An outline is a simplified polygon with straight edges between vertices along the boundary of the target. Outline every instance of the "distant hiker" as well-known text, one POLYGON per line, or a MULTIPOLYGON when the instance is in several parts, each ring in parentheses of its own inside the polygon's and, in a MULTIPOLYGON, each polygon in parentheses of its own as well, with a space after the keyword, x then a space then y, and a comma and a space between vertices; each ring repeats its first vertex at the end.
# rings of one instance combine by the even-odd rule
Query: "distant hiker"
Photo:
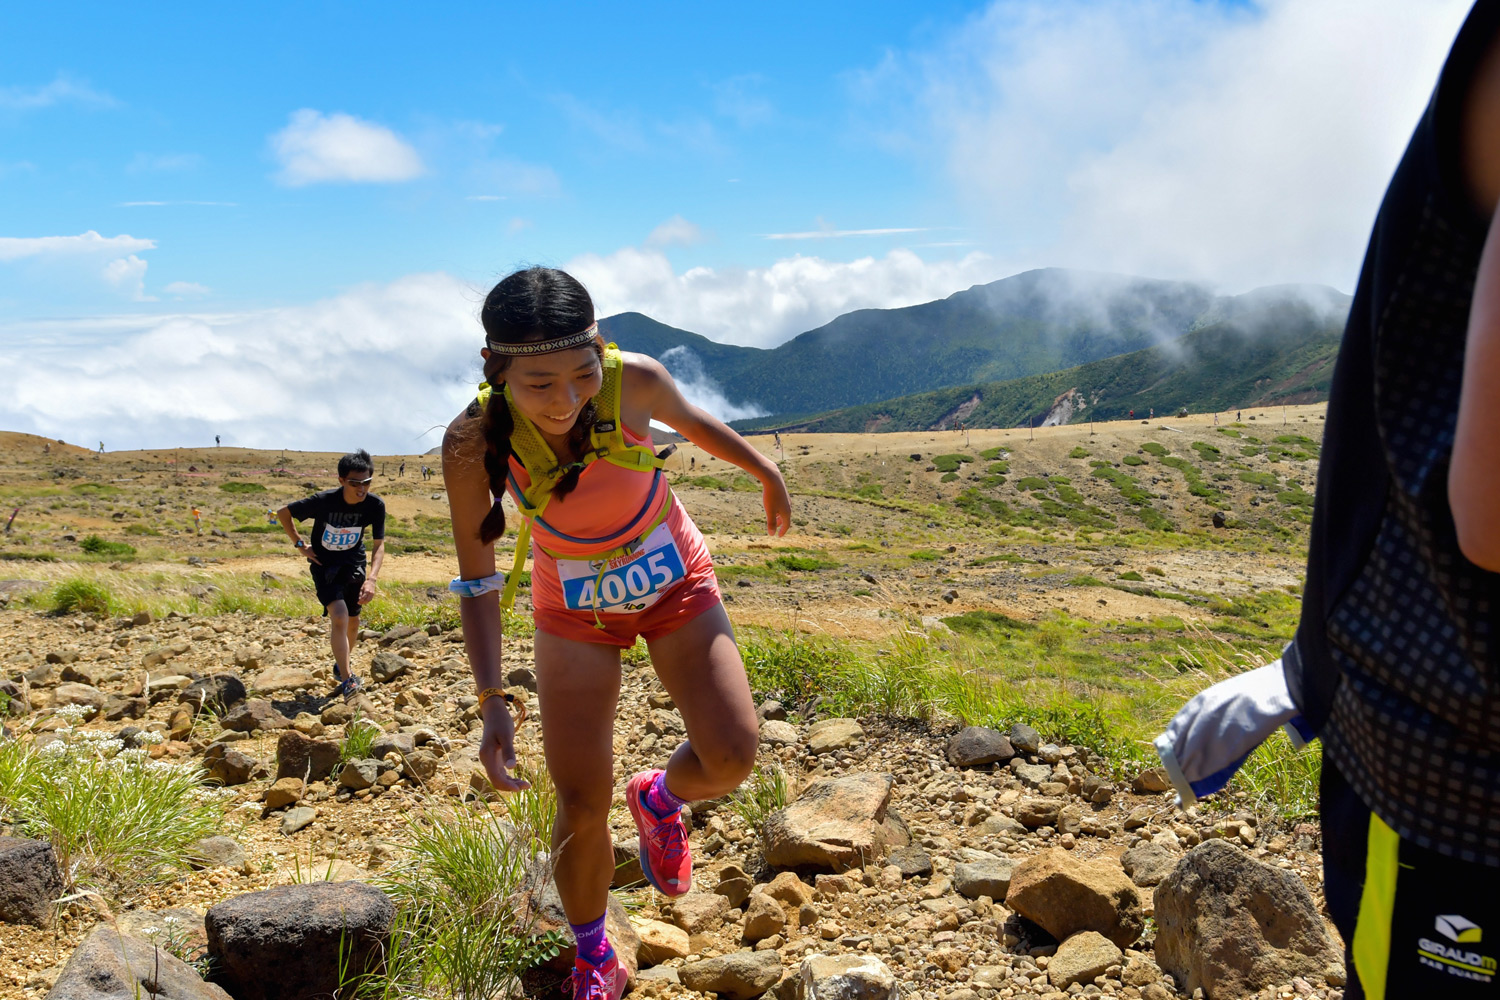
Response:
POLYGON ((363 685, 351 669, 351 652, 358 639, 359 617, 363 606, 376 596, 376 582, 383 563, 385 527, 385 505, 379 497, 369 491, 373 476, 373 461, 365 450, 344 455, 337 464, 340 486, 288 504, 276 512, 280 523, 296 548, 308 559, 317 598, 330 622, 330 643, 335 662, 334 675, 339 684, 333 694, 350 701, 363 685), (300 535, 293 521, 314 519, 310 546, 300 535), (368 526, 373 544, 367 576, 363 538, 368 526))
POLYGON ((1134 419, 1134 416, 1135 412, 1133 409, 1129 410, 1129 419, 1134 419))
POLYGON ((1154 419, 1154 406, 1148 410, 1148 419, 1154 419))
POLYGON ((1174 719, 1178 749, 1221 747, 1181 762, 1186 781, 1222 784, 1254 742, 1284 721, 1322 740, 1319 816, 1326 906, 1348 949, 1346 998, 1495 997, 1500 902, 1500 728, 1496 716, 1500 653, 1496 633, 1500 570, 1500 279, 1500 2, 1482 2, 1471 9, 1378 210, 1331 379, 1299 626, 1278 662, 1207 688, 1174 719))
POLYGON ((1213 426, 1217 427, 1219 423, 1219 416, 1216 411, 1213 415, 1213 426))
POLYGON ((102 455, 105 450, 104 442, 101 440, 99 443, 98 452, 102 455))
POLYGON ((755 762, 757 732, 754 703, 704 539, 660 472, 671 449, 656 454, 649 435, 658 422, 761 481, 767 533, 780 536, 791 524, 790 500, 777 466, 719 420, 687 401, 664 366, 644 355, 620 352, 600 338, 591 299, 578 281, 560 270, 536 267, 504 277, 490 292, 481 311, 485 383, 470 406, 449 425, 443 444, 443 467, 461 576, 449 585, 459 595, 464 639, 479 693, 483 727, 478 754, 494 787, 508 792, 528 787, 509 773, 516 764, 513 723, 504 700, 501 648, 502 605, 509 606, 530 543, 535 661, 547 768, 558 791, 552 854, 555 884, 578 948, 569 994, 575 1000, 619 1000, 628 978, 605 934, 605 907, 614 867, 608 818, 613 795, 612 736, 620 690, 620 652, 645 637, 655 670, 680 711, 689 738, 672 752, 666 770, 642 770, 626 782, 626 803, 640 831, 640 861, 647 880, 666 896, 679 897, 691 888, 692 861, 681 810, 690 801, 719 798, 739 786, 755 762), (498 498, 509 493, 524 517, 511 575, 496 573, 495 542, 504 534, 506 517, 498 498))
POLYGON ((268 525, 276 525, 278 522, 276 510, 275 508, 267 508, 268 525))
POLYGON ((695 470, 696 466, 696 456, 692 456, 690 459, 690 471, 695 470))
POLYGON ((219 435, 216 435, 215 438, 216 447, 221 447, 221 440, 219 435))
POLYGON ((1241 422, 1242 412, 1237 410, 1236 417, 1236 422, 1241 422))
POLYGON ((194 506, 191 511, 195 527, 195 534, 201 534, 201 513, 199 509, 194 506))
POLYGON ((50 454, 50 442, 46 442, 44 445, 44 454, 50 454))
POLYGON ((404 478, 405 462, 404 460, 399 464, 398 471, 398 478, 404 478))

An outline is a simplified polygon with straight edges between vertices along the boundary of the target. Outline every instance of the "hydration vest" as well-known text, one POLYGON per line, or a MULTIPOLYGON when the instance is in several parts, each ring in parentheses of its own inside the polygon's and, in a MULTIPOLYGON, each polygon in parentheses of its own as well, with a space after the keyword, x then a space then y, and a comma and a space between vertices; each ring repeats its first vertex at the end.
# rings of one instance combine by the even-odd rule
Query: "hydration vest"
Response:
MULTIPOLYGON (((657 454, 645 446, 628 444, 624 437, 621 406, 624 363, 617 345, 608 343, 602 360, 603 374, 602 387, 593 400, 597 416, 590 433, 590 447, 577 462, 561 463, 534 424, 516 408, 508 384, 502 387, 512 421, 511 448, 526 472, 531 484, 523 491, 513 471, 507 468, 507 481, 523 519, 516 543, 514 564, 507 574, 501 601, 502 609, 512 606, 524 563, 533 521, 555 536, 580 544, 609 546, 596 554, 601 563, 601 576, 610 558, 630 552, 636 544, 665 520, 672 504, 664 503, 659 515, 648 523, 644 521, 662 488, 666 488, 661 471, 676 445, 669 446, 657 454), (652 487, 641 509, 621 530, 593 538, 569 535, 549 525, 543 517, 557 483, 570 473, 599 460, 653 476, 652 487)), ((487 382, 479 386, 478 401, 485 408, 494 390, 487 382)), ((603 628, 595 608, 596 627, 603 628)))

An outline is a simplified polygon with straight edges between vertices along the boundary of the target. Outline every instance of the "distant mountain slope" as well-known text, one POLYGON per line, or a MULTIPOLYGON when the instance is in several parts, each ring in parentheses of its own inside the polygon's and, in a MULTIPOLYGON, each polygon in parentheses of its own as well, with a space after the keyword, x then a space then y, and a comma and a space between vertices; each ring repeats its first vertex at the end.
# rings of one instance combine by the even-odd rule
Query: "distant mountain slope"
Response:
POLYGON ((743 429, 778 427, 823 432, 867 432, 947 428, 962 422, 971 427, 1006 427, 1123 418, 1133 409, 1141 417, 1154 408, 1159 417, 1185 406, 1194 413, 1270 404, 1311 402, 1326 399, 1348 299, 1328 290, 1284 288, 1264 289, 1218 303, 1214 315, 1216 321, 1168 343, 1055 372, 1004 381, 981 383, 896 398, 792 421, 773 417, 735 423, 743 429))
MULTIPOLYGON (((809 413, 950 386, 1047 372, 1140 349, 1182 336, 1222 301, 1201 285, 1051 268, 1035 270, 962 291, 941 300, 898 309, 853 311, 770 350, 719 344, 631 312, 601 320, 601 332, 624 348, 659 357, 681 346, 697 356, 706 374, 719 384, 732 404, 754 404, 773 413, 809 413)), ((670 355, 663 363, 675 371, 670 355)))

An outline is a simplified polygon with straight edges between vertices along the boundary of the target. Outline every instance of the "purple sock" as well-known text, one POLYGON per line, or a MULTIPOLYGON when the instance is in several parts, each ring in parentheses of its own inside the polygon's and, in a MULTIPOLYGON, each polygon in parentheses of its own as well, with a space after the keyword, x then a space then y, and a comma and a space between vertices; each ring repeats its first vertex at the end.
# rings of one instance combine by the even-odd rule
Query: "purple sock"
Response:
POLYGON ((600 966, 614 953, 605 933, 605 916, 601 915, 598 919, 586 924, 574 924, 570 925, 575 937, 578 955, 591 965, 600 966))
POLYGON ((677 813, 688 801, 673 794, 665 785, 665 772, 658 774, 645 793, 645 803, 658 818, 664 819, 677 813))

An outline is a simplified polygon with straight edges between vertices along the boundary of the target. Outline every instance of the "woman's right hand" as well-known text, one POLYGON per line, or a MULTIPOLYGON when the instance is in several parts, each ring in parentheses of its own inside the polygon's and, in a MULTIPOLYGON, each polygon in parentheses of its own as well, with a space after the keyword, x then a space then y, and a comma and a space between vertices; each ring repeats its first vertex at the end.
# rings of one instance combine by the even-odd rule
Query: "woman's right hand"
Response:
POLYGON ((517 766, 514 744, 514 726, 506 701, 500 697, 492 697, 486 701, 481 711, 483 725, 479 758, 491 783, 497 790, 511 792, 521 791, 530 787, 530 783, 519 777, 513 776, 508 772, 517 766))

